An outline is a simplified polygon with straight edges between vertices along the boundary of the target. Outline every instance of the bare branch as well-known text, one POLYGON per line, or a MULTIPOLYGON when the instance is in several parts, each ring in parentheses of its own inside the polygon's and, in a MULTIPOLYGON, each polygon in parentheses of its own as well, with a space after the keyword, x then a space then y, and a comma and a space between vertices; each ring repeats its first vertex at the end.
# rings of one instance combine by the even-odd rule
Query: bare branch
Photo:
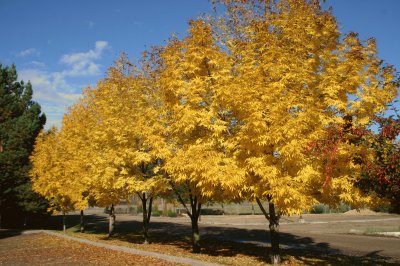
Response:
POLYGON ((265 209, 262 203, 258 197, 256 197, 257 204, 258 204, 261 210, 266 218, 266 219, 270 221, 271 218, 269 214, 265 209))
POLYGON ((169 181, 170 184, 172 189, 178 198, 178 201, 183 205, 187 212, 190 218, 192 218, 192 214, 188 208, 186 204, 177 190, 172 181, 169 181))

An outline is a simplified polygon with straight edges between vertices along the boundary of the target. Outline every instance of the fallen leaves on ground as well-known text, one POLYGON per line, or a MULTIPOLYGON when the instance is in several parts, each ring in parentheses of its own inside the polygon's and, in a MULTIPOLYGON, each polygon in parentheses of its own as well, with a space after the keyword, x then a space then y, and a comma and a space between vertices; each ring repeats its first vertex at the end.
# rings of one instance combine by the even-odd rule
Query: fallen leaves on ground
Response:
MULTIPOLYGON (((263 247, 249 243, 238 243, 215 238, 201 238, 202 247, 201 254, 195 254, 191 252, 191 245, 190 238, 186 238, 168 234, 169 233, 156 233, 151 235, 152 243, 144 245, 141 234, 136 232, 123 232, 117 233, 109 239, 106 234, 100 233, 72 233, 70 230, 69 234, 74 236, 110 244, 125 246, 138 249, 176 256, 187 257, 199 260, 226 265, 243 266, 260 266, 269 265, 269 247, 263 247)), ((393 265, 379 258, 363 257, 358 257, 335 254, 330 254, 305 250, 282 250, 283 265, 289 266, 296 265, 393 265)))
POLYGON ((157 265, 161 266, 178 265, 166 261, 144 256, 130 254, 123 252, 111 250, 105 248, 97 247, 41 233, 34 234, 10 235, 0 239, 0 265, 157 265))

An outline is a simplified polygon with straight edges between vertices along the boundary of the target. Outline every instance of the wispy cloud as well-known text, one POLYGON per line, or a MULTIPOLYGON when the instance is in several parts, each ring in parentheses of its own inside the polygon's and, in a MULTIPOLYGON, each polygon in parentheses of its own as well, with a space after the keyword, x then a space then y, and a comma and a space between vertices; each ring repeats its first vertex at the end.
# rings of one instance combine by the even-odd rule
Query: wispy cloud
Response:
POLYGON ((35 56, 39 56, 40 54, 40 53, 37 49, 33 48, 28 48, 30 49, 23 50, 17 53, 16 56, 18 57, 35 56))
POLYGON ((95 44, 95 50, 89 50, 88 52, 74 53, 63 55, 60 60, 60 64, 61 63, 65 64, 71 67, 62 73, 66 76, 73 76, 71 77, 79 76, 96 75, 98 74, 101 66, 93 61, 100 59, 104 50, 109 48, 108 42, 104 41, 97 41, 95 44))
POLYGON ((37 68, 43 68, 47 65, 45 63, 38 61, 32 60, 34 61, 31 61, 23 64, 26 66, 37 68))
POLYGON ((35 100, 47 104, 49 103, 59 105, 65 105, 70 104, 79 97, 78 94, 74 94, 70 95, 66 92, 74 90, 73 86, 67 83, 67 81, 57 72, 53 72, 51 73, 44 71, 36 69, 27 69, 19 72, 19 77, 23 80, 31 82, 34 88, 34 96, 35 100))
POLYGON ((54 125, 59 127, 61 122, 61 118, 69 106, 76 102, 80 95, 81 86, 71 84, 70 78, 88 76, 95 76, 101 74, 101 65, 96 62, 101 58, 104 52, 109 46, 107 41, 96 41, 95 48, 85 52, 73 53, 62 55, 59 62, 66 67, 60 71, 51 72, 43 69, 43 65, 39 62, 35 61, 30 61, 30 68, 19 70, 19 76, 22 80, 26 81, 30 80, 33 86, 34 92, 34 100, 40 103, 48 119, 46 126, 48 128, 54 125))
POLYGON ((88 26, 89 29, 92 29, 95 25, 96 24, 92 21, 90 20, 86 20, 88 21, 85 21, 88 26))

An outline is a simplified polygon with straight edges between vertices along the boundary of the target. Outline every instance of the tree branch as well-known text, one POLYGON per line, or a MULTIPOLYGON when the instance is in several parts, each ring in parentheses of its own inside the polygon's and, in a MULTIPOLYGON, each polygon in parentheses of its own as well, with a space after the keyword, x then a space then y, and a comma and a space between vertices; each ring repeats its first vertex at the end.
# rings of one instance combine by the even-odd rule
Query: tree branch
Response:
POLYGON ((147 222, 151 222, 150 221, 152 209, 153 196, 150 196, 149 198, 148 213, 147 222))
POLYGON ((143 199, 140 193, 138 192, 135 193, 139 196, 139 197, 142 201, 143 199))
POLYGON ((172 189, 178 198, 178 201, 183 205, 187 212, 190 218, 192 218, 192 215, 186 204, 177 190, 174 185, 172 181, 169 181, 170 184, 172 189))
POLYGON ((266 219, 270 221, 271 217, 270 216, 265 209, 262 203, 258 197, 256 197, 256 201, 260 208, 266 218, 266 219))

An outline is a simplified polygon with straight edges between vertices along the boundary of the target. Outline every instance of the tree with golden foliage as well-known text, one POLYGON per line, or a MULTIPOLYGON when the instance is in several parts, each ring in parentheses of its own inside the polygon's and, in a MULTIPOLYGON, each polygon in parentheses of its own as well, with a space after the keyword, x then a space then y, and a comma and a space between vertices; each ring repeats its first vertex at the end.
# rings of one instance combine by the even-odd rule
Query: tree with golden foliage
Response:
POLYGON ((34 191, 45 197, 50 203, 50 210, 56 212, 61 212, 63 215, 63 230, 66 230, 65 218, 65 214, 74 210, 84 210, 88 205, 87 198, 84 197, 84 187, 80 180, 75 177, 73 171, 66 164, 72 156, 64 148, 64 142, 60 133, 55 127, 46 132, 42 131, 37 138, 33 153, 31 156, 32 168, 30 172, 34 191))
POLYGON ((237 201, 245 198, 256 201, 268 221, 272 246, 271 260, 275 264, 280 263, 279 246, 279 222, 281 215, 299 214, 313 204, 320 202, 332 205, 344 202, 356 207, 373 203, 373 198, 365 195, 356 187, 362 168, 358 161, 372 156, 371 150, 348 139, 335 138, 337 133, 368 127, 376 114, 382 112, 395 97, 398 87, 394 68, 386 65, 378 58, 374 39, 361 41, 354 32, 342 37, 331 11, 323 10, 317 0, 221 0, 216 2, 224 6, 225 15, 214 20, 198 19, 190 22, 188 36, 182 39, 172 38, 165 47, 159 47, 145 54, 139 67, 134 68, 123 56, 110 70, 107 77, 98 83, 96 88, 86 90, 80 102, 72 107, 59 134, 64 141, 68 156, 61 155, 62 162, 43 171, 54 171, 61 179, 65 168, 69 176, 82 179, 86 189, 99 205, 113 205, 123 198, 136 193, 142 199, 144 239, 147 243, 147 231, 153 196, 171 188, 185 208, 191 220, 193 252, 200 252, 198 219, 204 202, 222 200, 237 201))
POLYGON ((117 191, 116 198, 125 198, 136 193, 142 202, 143 212, 143 230, 144 242, 148 244, 148 230, 154 197, 166 190, 166 182, 162 174, 157 172, 158 156, 154 151, 152 138, 157 127, 153 123, 152 117, 157 115, 151 86, 149 87, 145 75, 141 72, 130 69, 132 64, 128 62, 125 57, 121 57, 117 62, 115 67, 111 67, 108 73, 108 77, 98 83, 97 88, 93 90, 93 100, 89 107, 96 116, 96 122, 92 131, 92 146, 101 147, 91 160, 94 176, 104 189, 104 184, 110 184, 117 191))
POLYGON ((169 147, 169 153, 166 153, 162 159, 162 168, 179 200, 186 210, 191 220, 193 252, 200 252, 198 221, 202 205, 208 201, 221 200, 227 197, 234 199, 238 197, 238 190, 235 184, 239 184, 240 176, 243 171, 236 166, 234 161, 229 155, 229 151, 225 145, 225 140, 228 136, 227 129, 229 125, 226 111, 218 104, 219 98, 224 96, 224 90, 230 77, 228 56, 216 45, 212 29, 204 20, 192 20, 190 24, 188 36, 182 40, 172 39, 162 51, 159 57, 161 62, 159 76, 157 83, 162 98, 160 107, 161 121, 165 126, 163 138, 169 147))
POLYGON ((331 128, 346 124, 346 117, 351 117, 353 125, 367 126, 373 115, 383 111, 396 94, 395 71, 392 67, 384 65, 377 55, 375 42, 372 38, 365 42, 359 40, 355 32, 342 37, 337 23, 330 11, 322 10, 318 1, 302 0, 263 1, 259 0, 243 1, 218 1, 226 6, 227 14, 217 21, 223 44, 234 61, 231 69, 232 79, 229 85, 225 86, 226 94, 232 96, 219 103, 234 115, 236 120, 232 138, 228 140, 235 149, 235 158, 242 169, 246 171, 246 180, 243 185, 249 190, 252 199, 256 200, 269 222, 272 246, 272 263, 279 263, 279 219, 282 214, 299 214, 304 209, 319 201, 334 205, 341 201, 357 206, 368 202, 372 199, 364 196, 354 185, 359 177, 361 167, 349 159, 366 151, 348 142, 338 144, 332 158, 340 157, 333 171, 328 167, 331 159, 309 156, 307 148, 326 136, 331 128), (269 208, 264 208, 261 202, 267 199, 269 208))

